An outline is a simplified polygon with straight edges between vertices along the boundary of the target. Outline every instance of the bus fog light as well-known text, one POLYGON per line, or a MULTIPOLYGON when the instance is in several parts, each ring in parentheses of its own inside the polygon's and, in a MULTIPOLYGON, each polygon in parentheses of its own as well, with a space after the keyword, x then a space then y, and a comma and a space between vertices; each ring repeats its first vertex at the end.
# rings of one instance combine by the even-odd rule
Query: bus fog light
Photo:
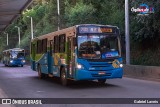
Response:
POLYGON ((118 65, 122 68, 123 66, 123 64, 118 65))
POLYGON ((13 60, 10 60, 10 63, 13 63, 13 60))

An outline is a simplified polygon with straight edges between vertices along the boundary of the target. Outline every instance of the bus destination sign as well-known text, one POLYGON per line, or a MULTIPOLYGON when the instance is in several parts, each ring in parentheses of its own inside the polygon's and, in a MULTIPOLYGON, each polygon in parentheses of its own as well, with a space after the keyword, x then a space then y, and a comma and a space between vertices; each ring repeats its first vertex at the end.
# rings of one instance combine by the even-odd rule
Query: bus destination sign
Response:
POLYGON ((79 29, 79 33, 114 33, 114 29, 110 27, 105 27, 91 26, 80 26, 79 29))

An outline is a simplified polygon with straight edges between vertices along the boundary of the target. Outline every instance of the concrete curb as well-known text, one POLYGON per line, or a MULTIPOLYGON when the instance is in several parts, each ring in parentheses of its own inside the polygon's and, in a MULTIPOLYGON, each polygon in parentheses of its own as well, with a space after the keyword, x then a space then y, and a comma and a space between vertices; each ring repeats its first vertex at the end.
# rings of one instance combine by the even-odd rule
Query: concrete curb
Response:
POLYGON ((153 80, 160 81, 160 67, 156 66, 148 66, 134 65, 124 65, 124 75, 127 77, 131 77, 141 79, 149 80, 153 80))
MULTIPOLYGON (((2 89, 0 87, 0 98, 8 98, 8 97, 2 89)), ((0 107, 16 107, 14 105, 4 104, 0 104, 0 107)))
POLYGON ((0 89, 0 98, 9 98, 7 96, 1 88, 0 89))

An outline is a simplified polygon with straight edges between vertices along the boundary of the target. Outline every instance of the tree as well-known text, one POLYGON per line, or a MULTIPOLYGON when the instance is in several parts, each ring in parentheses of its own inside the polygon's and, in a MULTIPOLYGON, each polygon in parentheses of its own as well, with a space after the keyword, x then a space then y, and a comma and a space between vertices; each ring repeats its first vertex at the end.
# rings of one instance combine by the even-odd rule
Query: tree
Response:
POLYGON ((94 23, 96 22, 95 15, 95 9, 92 4, 87 5, 82 2, 78 3, 74 6, 72 7, 67 7, 65 13, 65 17, 67 21, 67 26, 71 26, 79 24, 94 23))

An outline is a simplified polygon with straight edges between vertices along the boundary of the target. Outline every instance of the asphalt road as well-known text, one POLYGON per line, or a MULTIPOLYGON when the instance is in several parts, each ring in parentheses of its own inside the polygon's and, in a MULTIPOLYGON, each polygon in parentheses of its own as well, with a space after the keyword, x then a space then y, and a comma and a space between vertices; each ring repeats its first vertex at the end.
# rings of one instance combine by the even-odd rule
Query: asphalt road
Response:
MULTIPOLYGON (((127 78, 125 77, 121 79, 113 79, 107 80, 106 84, 105 85, 101 85, 99 84, 95 81, 86 81, 76 82, 71 85, 67 87, 61 85, 59 81, 59 79, 48 78, 44 79, 39 79, 37 75, 37 72, 31 70, 29 66, 25 65, 24 67, 4 67, 4 65, 0 64, 0 97, 3 98, 160 98, 160 82, 150 81, 148 81, 136 79, 127 78)), ((11 105, 14 107, 19 107, 23 106, 28 107, 28 106, 33 107, 57 107, 55 106, 62 107, 85 107, 83 106, 92 107, 113 107, 118 105, 116 104, 65 104, 56 104, 52 105, 11 105)), ((154 105, 148 104, 118 104, 119 107, 126 107, 130 106, 131 107, 135 106, 142 107, 152 107, 150 106, 156 107, 160 106, 159 104, 152 104, 154 105)), ((0 107, 5 107, 4 105, 0 105, 0 107)))

